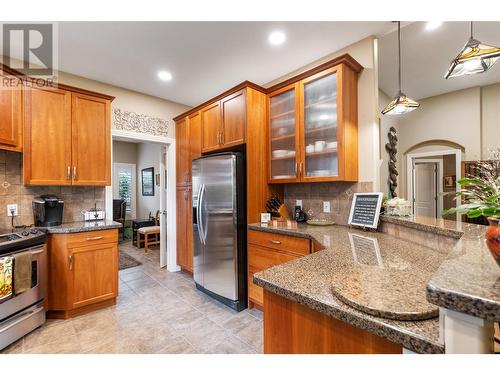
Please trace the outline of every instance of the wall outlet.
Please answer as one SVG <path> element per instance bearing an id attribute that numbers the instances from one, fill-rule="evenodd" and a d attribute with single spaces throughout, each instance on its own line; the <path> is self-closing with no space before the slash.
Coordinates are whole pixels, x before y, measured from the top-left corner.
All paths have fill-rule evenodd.
<path id="1" fill-rule="evenodd" d="M 328 201 L 323 201 L 323 212 L 326 213 L 330 213 L 331 211 L 330 206 L 330 202 Z"/>
<path id="2" fill-rule="evenodd" d="M 296 204 L 295 205 L 300 207 L 302 210 L 302 200 L 296 200 Z"/>
<path id="3" fill-rule="evenodd" d="M 7 216 L 18 216 L 18 205 L 16 204 L 8 204 L 7 207 Z"/>

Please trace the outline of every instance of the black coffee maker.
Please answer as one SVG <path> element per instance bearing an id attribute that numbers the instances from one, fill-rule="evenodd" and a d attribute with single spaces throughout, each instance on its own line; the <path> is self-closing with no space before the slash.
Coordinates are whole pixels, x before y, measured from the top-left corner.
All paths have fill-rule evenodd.
<path id="1" fill-rule="evenodd" d="M 62 224 L 63 210 L 64 202 L 55 195 L 44 195 L 35 198 L 32 203 L 33 212 L 34 218 L 34 222 L 35 226 L 40 227 L 48 227 L 60 225 Z"/>

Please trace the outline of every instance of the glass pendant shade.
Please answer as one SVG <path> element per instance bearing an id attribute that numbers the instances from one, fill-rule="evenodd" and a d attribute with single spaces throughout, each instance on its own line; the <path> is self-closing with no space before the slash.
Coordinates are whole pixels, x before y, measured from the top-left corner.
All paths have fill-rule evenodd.
<path id="1" fill-rule="evenodd" d="M 407 97 L 401 90 L 401 37 L 400 22 L 398 22 L 398 80 L 399 90 L 397 94 L 393 99 L 384 109 L 381 113 L 384 115 L 400 115 L 405 114 L 414 110 L 419 107 L 419 103 Z"/>
<path id="2" fill-rule="evenodd" d="M 468 75 L 486 72 L 500 57 L 500 48 L 486 45 L 471 37 L 465 46 L 456 58 L 452 62 L 447 72 L 444 77 L 446 79 L 459 76 Z"/>
<path id="3" fill-rule="evenodd" d="M 419 103 L 409 98 L 403 93 L 400 91 L 394 98 L 385 108 L 382 112 L 383 115 L 398 115 L 405 114 L 414 110 L 419 107 Z"/>

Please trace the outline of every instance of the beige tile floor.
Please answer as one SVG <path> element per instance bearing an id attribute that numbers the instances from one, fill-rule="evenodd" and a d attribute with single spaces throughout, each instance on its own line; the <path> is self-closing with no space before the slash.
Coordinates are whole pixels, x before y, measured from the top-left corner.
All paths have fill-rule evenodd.
<path id="1" fill-rule="evenodd" d="M 2 353 L 104 353 L 218 353 L 222 354 L 239 353 L 263 353 L 263 332 L 262 313 L 257 310 L 245 310 L 239 313 L 232 310 L 197 290 L 190 276 L 182 273 L 171 273 L 159 268 L 159 250 L 152 250 L 146 255 L 143 250 L 138 250 L 129 243 L 122 243 L 120 248 L 142 262 L 141 266 L 128 269 L 119 272 L 120 283 L 118 300 L 115 306 L 68 320 L 48 320 L 45 325 L 4 349 Z"/>

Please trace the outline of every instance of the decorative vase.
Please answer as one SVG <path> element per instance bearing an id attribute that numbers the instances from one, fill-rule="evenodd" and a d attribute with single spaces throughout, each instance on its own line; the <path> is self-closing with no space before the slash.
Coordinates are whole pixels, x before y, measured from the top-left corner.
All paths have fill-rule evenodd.
<path id="1" fill-rule="evenodd" d="M 496 261 L 500 267 L 500 228 L 499 224 L 500 222 L 500 218 L 496 217 L 488 217 L 489 226 L 485 234 L 486 242 L 491 254 Z"/>

